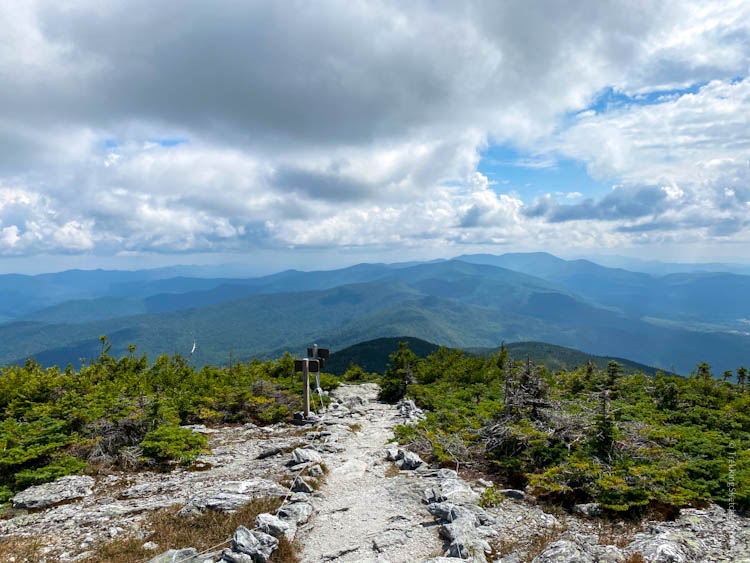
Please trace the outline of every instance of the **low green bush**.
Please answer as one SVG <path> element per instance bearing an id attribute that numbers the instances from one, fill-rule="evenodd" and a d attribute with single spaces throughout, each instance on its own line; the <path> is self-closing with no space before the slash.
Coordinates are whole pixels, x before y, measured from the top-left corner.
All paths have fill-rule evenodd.
<path id="1" fill-rule="evenodd" d="M 148 433 L 140 444 L 144 454 L 157 460 L 174 460 L 183 463 L 190 463 L 203 451 L 208 443 L 208 439 L 204 436 L 173 424 L 165 424 Z"/>
<path id="2" fill-rule="evenodd" d="M 136 469 L 141 459 L 191 461 L 205 446 L 204 438 L 183 429 L 179 425 L 253 422 L 260 425 L 275 423 L 286 419 L 301 408 L 302 378 L 294 372 L 294 359 L 288 354 L 274 361 L 235 362 L 231 368 L 210 366 L 195 370 L 182 356 L 160 356 L 152 363 L 144 356 L 137 356 L 133 345 L 128 355 L 118 358 L 109 356 L 107 338 L 102 337 L 102 354 L 97 360 L 76 370 L 69 366 L 63 370 L 57 367 L 45 368 L 33 361 L 0 369 L 0 504 L 27 486 L 53 480 L 63 475 L 119 464 L 121 469 Z M 320 386 L 328 392 L 340 384 L 339 378 L 323 372 Z M 324 396 L 323 405 L 331 400 Z"/>

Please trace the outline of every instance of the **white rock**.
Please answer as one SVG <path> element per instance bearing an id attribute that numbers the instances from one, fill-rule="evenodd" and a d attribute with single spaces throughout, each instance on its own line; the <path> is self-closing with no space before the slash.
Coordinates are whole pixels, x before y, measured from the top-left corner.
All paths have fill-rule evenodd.
<path id="1" fill-rule="evenodd" d="M 322 459 L 321 455 L 316 451 L 312 449 L 306 448 L 296 448 L 292 453 L 292 457 L 295 464 L 310 463 L 321 463 Z"/>

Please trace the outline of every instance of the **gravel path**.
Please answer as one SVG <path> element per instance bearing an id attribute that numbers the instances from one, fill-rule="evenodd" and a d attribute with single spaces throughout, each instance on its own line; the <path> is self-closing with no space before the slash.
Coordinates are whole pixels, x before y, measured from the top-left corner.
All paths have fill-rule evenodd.
<path id="1" fill-rule="evenodd" d="M 350 422 L 361 424 L 361 429 L 341 444 L 346 449 L 328 461 L 330 472 L 315 503 L 316 513 L 305 528 L 300 530 L 297 541 L 302 548 L 301 559 L 303 563 L 315 563 L 327 561 L 354 562 L 412 562 L 423 561 L 442 554 L 443 545 L 432 517 L 421 502 L 422 478 L 416 472 L 402 472 L 395 476 L 386 477 L 386 472 L 392 469 L 392 464 L 385 461 L 384 447 L 392 438 L 392 428 L 403 422 L 394 406 L 376 403 L 377 386 L 371 385 L 340 387 L 335 394 L 345 402 L 360 396 L 365 405 L 353 406 Z"/>

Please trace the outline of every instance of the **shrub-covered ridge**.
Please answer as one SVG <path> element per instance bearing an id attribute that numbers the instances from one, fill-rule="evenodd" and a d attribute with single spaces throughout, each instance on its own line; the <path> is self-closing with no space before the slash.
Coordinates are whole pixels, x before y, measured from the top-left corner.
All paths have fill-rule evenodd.
<path id="1" fill-rule="evenodd" d="M 512 361 L 505 350 L 492 356 L 476 357 L 443 348 L 422 360 L 404 347 L 391 356 L 391 363 L 381 381 L 381 399 L 396 401 L 406 394 L 427 411 L 427 419 L 416 426 L 398 427 L 397 437 L 447 464 L 470 465 L 496 473 L 512 487 L 530 486 L 539 497 L 567 505 L 594 501 L 615 512 L 638 512 L 650 507 L 664 510 L 711 501 L 743 510 L 750 508 L 750 398 L 745 367 L 737 371 L 736 383 L 730 382 L 731 372 L 716 380 L 704 363 L 688 378 L 661 373 L 653 377 L 638 373 L 625 374 L 617 363 L 611 362 L 605 371 L 590 364 L 571 371 L 560 370 L 553 373 L 528 361 Z"/>
<path id="2" fill-rule="evenodd" d="M 63 475 L 95 470 L 100 466 L 117 465 L 125 469 L 174 461 L 189 463 L 206 447 L 205 438 L 179 426 L 197 423 L 245 423 L 267 424 L 284 420 L 301 407 L 301 380 L 294 372 L 294 361 L 288 354 L 276 361 L 240 363 L 227 367 L 205 367 L 197 371 L 181 356 L 160 356 L 153 364 L 144 356 L 136 356 L 134 345 L 129 348 L 130 354 L 118 359 L 109 355 L 107 339 L 103 337 L 101 358 L 79 370 L 42 367 L 31 359 L 22 366 L 11 366 L 0 369 L 0 504 L 25 487 L 53 480 Z M 335 387 L 338 383 L 333 376 L 322 374 L 323 389 Z"/>

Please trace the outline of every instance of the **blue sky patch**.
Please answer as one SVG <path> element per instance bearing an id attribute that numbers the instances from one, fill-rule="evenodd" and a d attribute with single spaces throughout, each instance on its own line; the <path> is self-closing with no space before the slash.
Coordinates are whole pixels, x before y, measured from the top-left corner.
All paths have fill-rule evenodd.
<path id="1" fill-rule="evenodd" d="M 185 144 L 189 142 L 189 140 L 185 138 L 162 138 L 160 139 L 154 138 L 147 140 L 150 142 L 155 143 L 160 145 L 164 147 L 171 147 L 176 146 L 181 144 Z"/>
<path id="2" fill-rule="evenodd" d="M 548 193 L 562 197 L 569 193 L 578 192 L 585 197 L 597 197 L 609 191 L 612 183 L 595 181 L 587 173 L 585 165 L 572 159 L 560 159 L 550 155 L 541 155 L 525 154 L 505 145 L 496 145 L 482 152 L 478 170 L 494 183 L 493 187 L 498 193 L 517 192 L 524 202 L 529 203 L 536 197 L 543 196 Z"/>

